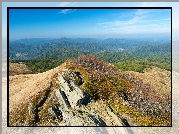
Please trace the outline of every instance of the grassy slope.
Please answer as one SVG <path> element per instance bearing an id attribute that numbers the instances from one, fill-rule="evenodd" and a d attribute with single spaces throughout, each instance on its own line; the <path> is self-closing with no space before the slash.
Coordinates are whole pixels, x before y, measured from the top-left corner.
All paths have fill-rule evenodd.
<path id="1" fill-rule="evenodd" d="M 120 77 L 125 73 L 117 71 L 114 67 L 109 64 L 94 59 L 105 67 L 106 71 L 106 75 L 104 75 L 105 72 L 101 72 L 102 70 L 77 65 L 68 60 L 66 63 L 66 68 L 71 69 L 78 71 L 82 74 L 85 81 L 82 87 L 85 91 L 89 93 L 93 98 L 97 100 L 102 100 L 106 104 L 110 105 L 115 111 L 119 115 L 125 118 L 130 119 L 133 124 L 144 126 L 151 125 L 155 126 L 156 125 L 160 126 L 161 125 L 166 125 L 170 124 L 170 115 L 168 115 L 164 118 L 158 118 L 146 115 L 144 115 L 139 111 L 133 108 L 134 107 L 129 107 L 123 104 L 123 100 L 118 97 L 117 91 L 121 91 L 123 89 L 127 91 L 130 90 L 135 90 L 135 85 L 125 79 Z M 10 120 L 13 125 L 22 124 L 26 117 L 30 120 L 27 122 L 31 122 L 28 113 L 27 107 L 28 103 L 27 99 L 32 96 L 35 105 L 39 100 L 43 96 L 44 96 L 46 91 L 49 89 L 49 85 L 52 81 L 53 76 L 59 72 L 64 68 L 64 63 L 63 65 L 52 70 L 43 73 L 37 74 L 26 75 L 12 76 L 10 78 L 10 114 L 11 112 Z M 170 80 L 170 72 L 155 68 L 152 69 L 146 70 L 146 73 L 140 73 L 132 72 L 137 77 L 144 79 L 144 82 L 148 82 L 153 86 L 154 86 L 158 93 L 163 93 L 170 94 L 170 84 L 168 80 Z M 155 81 L 150 80 L 153 78 L 157 79 L 157 83 L 155 83 L 160 85 L 161 89 L 157 88 L 158 85 L 152 85 Z M 46 115 L 46 108 L 41 115 Z M 125 74 L 130 74 L 130 72 L 126 72 Z M 163 82 L 166 84 L 162 87 Z M 165 77 L 164 81 L 160 81 Z M 24 116 L 18 116 L 22 114 Z M 44 120 L 48 120 L 46 117 Z"/>
<path id="2" fill-rule="evenodd" d="M 109 76 L 105 75 L 99 71 L 95 71 L 95 70 L 91 68 L 74 65 L 73 63 L 69 62 L 68 64 L 68 68 L 71 69 L 78 71 L 82 74 L 85 80 L 84 84 L 82 86 L 83 89 L 91 95 L 92 95 L 94 99 L 100 99 L 104 101 L 107 104 L 114 108 L 114 109 L 117 113 L 118 114 L 124 117 L 131 118 L 132 118 L 135 123 L 142 126 L 146 126 L 150 125 L 155 126 L 166 126 L 170 124 L 170 119 L 171 115 L 169 114 L 164 114 L 165 117 L 161 118 L 157 118 L 153 116 L 145 115 L 144 115 L 139 111 L 132 107 L 125 106 L 122 101 L 119 97 L 116 91 L 119 91 L 123 89 L 128 91 L 131 90 L 135 90 L 135 85 L 126 80 L 119 76 L 123 74 L 122 72 L 118 73 L 118 75 L 114 75 L 111 73 L 109 73 Z M 143 82 L 148 82 L 150 81 L 150 77 L 155 77 L 159 81 L 163 80 L 163 77 L 166 76 L 166 87 L 162 87 L 162 88 L 159 92 L 157 88 L 156 90 L 158 94 L 162 93 L 162 91 L 165 91 L 165 93 L 170 94 L 170 82 L 167 80 L 170 80 L 170 74 L 168 71 L 164 71 L 163 74 L 158 73 L 161 76 L 155 76 L 155 72 L 159 70 L 153 68 L 152 72 L 150 69 L 147 73 L 140 75 L 142 74 L 135 74 L 136 76 L 140 76 L 146 80 Z M 109 70 L 111 69 L 109 64 L 105 64 Z M 111 70 L 111 72 L 115 72 L 117 70 Z M 154 86 L 156 86 L 155 83 Z M 151 76 L 148 75 L 150 74 Z"/>
<path id="3" fill-rule="evenodd" d="M 46 72 L 35 74 L 20 75 L 10 76 L 9 79 L 9 91 L 10 95 L 9 102 L 10 125 L 25 125 L 29 126 L 30 119 L 28 111 L 28 100 L 31 99 L 34 106 L 39 102 L 42 97 L 46 94 L 47 90 L 51 89 L 51 85 L 53 77 L 60 72 L 61 72 L 64 67 L 63 63 L 62 65 L 56 68 L 50 70 Z"/>
<path id="4" fill-rule="evenodd" d="M 22 63 L 11 63 L 10 61 L 9 66 L 9 74 L 10 76 L 13 75 L 25 74 L 29 74 L 33 72 L 24 64 Z"/>

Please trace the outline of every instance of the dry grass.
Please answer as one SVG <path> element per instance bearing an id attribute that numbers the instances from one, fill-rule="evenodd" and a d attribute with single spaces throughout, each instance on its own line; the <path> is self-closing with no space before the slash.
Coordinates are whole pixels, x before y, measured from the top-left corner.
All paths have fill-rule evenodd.
<path id="1" fill-rule="evenodd" d="M 6 63 L 4 64 L 3 62 L 2 66 L 3 64 L 2 70 L 3 68 L 2 75 L 3 80 L 2 83 L 2 106 L 2 130 L 3 132 L 1 133 L 16 133 L 14 132 L 23 133 L 32 133 L 33 130 L 33 133 L 51 133 L 53 132 L 54 134 L 70 132 L 73 133 L 88 132 L 92 132 L 90 131 L 94 129 L 92 128 L 85 128 L 85 130 L 80 127 L 74 130 L 73 128 L 67 127 L 64 129 L 55 128 L 55 129 L 51 127 L 50 128 L 46 127 L 37 128 L 27 127 L 23 127 L 19 128 L 15 127 L 7 127 L 7 123 L 6 125 L 7 119 L 7 104 L 6 100 L 7 92 L 6 81 L 7 83 L 6 74 Z M 179 90 L 178 85 L 179 77 L 179 73 L 175 72 L 174 71 L 172 77 L 173 77 L 172 81 L 173 85 L 172 84 L 173 96 L 173 119 L 172 123 L 173 127 L 132 127 L 131 129 L 136 133 L 142 133 L 151 134 L 149 133 L 168 134 L 177 133 L 179 130 L 178 126 L 179 126 L 178 114 L 179 104 Z M 107 128 L 101 127 L 101 129 L 106 129 L 108 133 L 121 133 L 120 129 L 122 128 L 120 127 L 105 127 Z M 175 115 L 177 116 L 174 116 Z"/>
<path id="2" fill-rule="evenodd" d="M 58 75 L 57 74 L 62 72 L 64 68 L 74 68 L 72 69 L 79 71 L 80 69 L 80 73 L 83 74 L 87 73 L 89 70 L 83 68 L 83 67 L 78 66 L 74 66 L 68 62 L 65 63 L 58 67 L 43 73 L 35 74 L 20 75 L 10 76 L 9 86 L 10 86 L 10 120 L 13 119 L 11 122 L 13 126 L 14 122 L 15 122 L 19 124 L 24 124 L 28 122 L 24 122 L 22 121 L 28 118 L 32 123 L 31 119 L 28 115 L 28 108 L 27 110 L 28 102 L 28 98 L 32 98 L 35 106 L 36 104 L 37 106 L 38 101 L 45 93 L 50 87 L 51 89 L 51 83 L 56 87 L 60 86 L 59 85 L 55 85 L 55 81 L 56 81 L 54 77 Z M 128 73 L 133 73 L 140 78 L 146 83 L 147 83 L 151 84 L 158 93 L 163 94 L 168 94 L 171 92 L 170 89 L 170 74 L 171 76 L 170 72 L 157 68 L 151 68 L 153 69 L 148 69 L 145 73 L 129 72 L 125 72 Z M 157 121 L 150 117 L 141 115 L 141 113 L 139 112 L 135 112 L 131 109 L 122 105 L 118 109 L 116 105 L 114 106 L 117 111 L 117 113 L 125 113 L 120 116 L 130 118 L 130 123 L 134 125 L 139 124 L 143 126 L 148 125 L 157 125 L 157 123 L 161 120 Z M 50 124 L 46 124 L 50 118 L 46 118 L 48 113 L 47 109 L 52 105 L 50 103 L 43 107 L 41 108 L 41 112 L 39 113 L 43 122 L 41 122 L 35 125 L 44 125 L 44 124 L 48 125 Z M 104 113 L 105 109 L 101 107 L 101 110 L 97 110 L 99 113 L 99 115 L 103 115 L 103 119 L 107 122 L 108 122 L 107 125 L 110 125 L 109 119 L 105 118 L 106 117 L 105 113 L 104 116 L 102 113 Z M 112 85 L 108 82 L 106 82 L 104 87 L 108 86 L 112 88 Z M 122 85 L 122 87 L 126 87 L 125 82 L 121 81 L 124 85 Z M 18 121 L 18 123 L 15 117 L 15 116 L 19 116 Z M 165 121 L 162 125 L 167 125 Z M 148 121 L 152 121 L 150 122 L 144 122 L 144 120 Z M 126 83 L 128 86 L 129 84 L 130 83 Z M 116 125 L 112 123 L 111 125 Z M 51 124 L 52 126 L 55 124 Z M 118 104 L 119 106 L 119 103 L 115 103 Z M 67 67 L 64 66 L 66 65 Z M 98 85 L 99 87 L 99 82 Z M 132 113 L 134 114 L 129 114 Z"/>
<path id="3" fill-rule="evenodd" d="M 103 93 L 103 92 L 98 94 L 103 96 L 107 93 L 106 99 L 107 97 L 109 101 L 109 105 L 114 104 L 113 108 L 115 109 L 117 113 L 122 114 L 120 115 L 127 118 L 131 120 L 130 121 L 131 125 L 146 126 L 169 126 L 171 121 L 170 120 L 170 114 L 164 114 L 165 118 L 162 114 L 162 119 L 147 115 L 141 114 L 143 113 L 138 110 L 134 111 L 134 109 L 127 106 L 124 106 L 122 102 L 121 103 L 117 102 L 113 103 L 113 100 L 118 100 L 119 96 L 114 94 L 116 90 L 112 91 L 113 87 L 107 79 L 102 81 L 98 82 L 100 75 L 98 77 L 97 73 L 99 72 L 95 72 L 95 76 L 97 76 L 97 80 L 96 80 L 92 82 L 89 80 L 92 80 L 88 78 L 91 74 L 93 77 L 93 72 L 94 70 L 87 68 L 82 67 L 69 64 L 69 67 L 78 71 L 84 76 L 85 81 L 82 87 L 83 89 L 91 95 L 95 95 L 95 93 L 97 93 L 104 87 L 105 87 L 103 91 L 108 91 Z M 168 95 L 170 96 L 171 92 L 171 73 L 168 71 L 155 67 L 151 68 L 153 69 L 147 69 L 146 68 L 145 73 L 141 73 L 130 71 L 123 72 L 129 74 L 131 77 L 133 73 L 137 80 L 138 78 L 145 83 L 151 85 L 152 89 L 155 89 L 156 93 L 160 96 L 165 95 L 163 96 Z M 112 76 L 111 78 L 110 76 L 110 81 L 112 81 L 115 86 L 114 88 L 116 88 L 119 83 L 122 88 L 130 89 L 130 91 L 135 90 L 131 84 L 131 88 L 130 86 L 130 82 L 121 81 L 121 82 L 113 80 Z M 96 78 L 95 77 L 91 79 L 93 80 Z M 91 92 L 93 88 L 94 92 Z M 114 93 L 112 97 L 109 96 L 113 94 Z M 121 87 L 118 88 L 121 89 Z"/>
<path id="4" fill-rule="evenodd" d="M 12 118 L 16 118 L 14 117 L 16 116 L 11 114 L 14 113 L 28 114 L 26 108 L 27 110 L 28 98 L 30 98 L 35 99 L 37 102 L 38 97 L 45 93 L 47 89 L 49 89 L 51 85 L 52 80 L 55 75 L 61 72 L 64 67 L 63 63 L 62 65 L 46 72 L 37 74 L 18 75 L 12 76 L 9 77 L 9 109 L 10 117 Z M 28 115 L 21 115 L 22 117 L 26 117 Z M 24 112 L 21 110 L 24 109 Z"/>
<path id="5" fill-rule="evenodd" d="M 160 94 L 162 95 L 171 94 L 171 72 L 166 70 L 161 69 L 156 67 L 152 67 L 151 69 L 149 68 L 145 70 L 145 73 L 140 73 L 132 71 L 125 71 L 130 74 L 132 73 L 136 76 L 137 76 L 141 79 L 146 83 L 149 83 L 153 88 L 154 86 L 155 91 L 156 91 Z"/>
<path id="6" fill-rule="evenodd" d="M 10 76 L 14 75 L 25 74 L 31 74 L 32 72 L 25 64 L 21 63 L 11 63 L 10 61 L 9 66 L 9 74 Z"/>

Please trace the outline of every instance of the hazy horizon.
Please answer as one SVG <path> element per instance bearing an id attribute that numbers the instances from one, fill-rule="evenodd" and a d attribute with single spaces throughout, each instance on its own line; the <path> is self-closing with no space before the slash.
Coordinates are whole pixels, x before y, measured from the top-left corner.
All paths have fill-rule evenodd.
<path id="1" fill-rule="evenodd" d="M 25 38 L 13 39 L 9 39 L 9 41 L 15 41 L 29 39 L 66 39 L 64 38 L 69 39 L 97 39 L 101 40 L 106 39 L 167 39 L 165 38 L 171 39 L 171 38 L 170 36 L 172 35 L 161 35 L 159 36 L 150 36 L 140 37 L 138 36 L 134 37 L 136 36 L 130 37 L 132 36 L 128 37 L 127 36 L 125 37 L 39 37 Z"/>

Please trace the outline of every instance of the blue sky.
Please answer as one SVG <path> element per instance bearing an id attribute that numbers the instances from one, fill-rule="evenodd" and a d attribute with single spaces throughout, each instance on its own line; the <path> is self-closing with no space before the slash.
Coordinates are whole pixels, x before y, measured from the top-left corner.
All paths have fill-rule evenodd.
<path id="1" fill-rule="evenodd" d="M 171 10 L 167 9 L 10 9 L 10 26 L 9 24 L 10 32 L 10 39 L 31 38 L 46 38 L 51 37 L 49 38 L 70 37 L 74 38 L 83 37 L 100 37 L 104 38 L 137 37 L 145 37 L 163 35 L 170 35 L 171 27 Z"/>
<path id="2" fill-rule="evenodd" d="M 73 37 L 82 35 L 84 37 L 92 35 L 96 37 L 99 36 L 109 37 L 109 35 L 114 37 L 123 34 L 123 36 L 128 35 L 128 36 L 137 35 L 135 36 L 142 35 L 153 33 L 151 32 L 158 34 L 156 35 L 161 35 L 161 33 L 168 33 L 170 26 L 169 24 L 170 22 L 168 14 L 165 14 L 165 11 L 156 13 L 158 12 L 152 11 L 150 12 L 138 10 L 134 11 L 126 11 L 123 15 L 119 13 L 111 13 L 111 15 L 106 13 L 104 16 L 101 16 L 101 19 L 97 19 L 93 21 L 88 19 L 84 24 L 81 20 L 76 26 L 72 25 L 66 25 L 66 27 L 59 26 L 62 22 L 59 23 L 58 16 L 74 16 L 74 14 L 79 14 L 78 10 L 73 12 L 69 11 L 70 12 L 65 14 L 61 14 L 57 11 L 50 15 L 52 16 L 56 16 L 56 22 L 54 25 L 55 20 L 49 20 L 45 23 L 39 25 L 38 22 L 33 21 L 33 25 L 28 22 L 23 25 L 19 25 L 21 23 L 17 23 L 11 26 L 11 37 L 15 39 L 20 38 L 37 36 L 36 37 L 58 36 L 59 37 L 64 36 L 68 36 L 66 35 Z M 179 38 L 179 24 L 178 26 L 179 18 L 179 2 L 2 2 L 2 38 L 4 43 L 7 37 L 7 9 L 5 9 L 9 6 L 18 7 L 59 7 L 78 7 L 82 6 L 101 7 L 133 7 L 172 7 L 172 24 L 173 40 L 174 40 Z M 70 35 L 67 33 L 70 31 L 64 30 L 61 29 L 71 29 L 71 28 L 79 30 L 73 30 Z M 28 32 L 24 32 L 22 31 L 28 28 Z M 81 34 L 86 30 L 89 30 L 85 34 Z M 42 30 L 42 26 L 46 26 L 46 30 L 43 28 Z M 83 16 L 79 17 L 79 18 L 84 20 Z M 28 27 L 24 26 L 29 23 Z M 51 23 L 53 26 L 48 27 Z M 140 22 L 140 25 L 135 22 Z M 85 26 L 84 30 L 81 28 Z M 69 17 L 65 18 L 73 19 Z M 72 24 L 69 21 L 68 24 Z M 37 16 L 39 14 L 34 14 Z M 90 21 L 91 23 L 87 25 Z M 126 14 L 127 20 L 125 17 Z M 103 17 L 106 15 L 107 17 Z M 83 25 L 85 24 L 88 26 Z M 15 21 L 18 22 L 18 20 Z M 87 14 L 90 15 L 92 14 Z"/>

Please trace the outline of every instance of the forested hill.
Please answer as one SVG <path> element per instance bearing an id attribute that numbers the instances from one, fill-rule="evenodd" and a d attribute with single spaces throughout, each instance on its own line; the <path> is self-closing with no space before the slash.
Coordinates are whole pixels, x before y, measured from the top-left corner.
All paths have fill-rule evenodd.
<path id="1" fill-rule="evenodd" d="M 24 60 L 33 59 L 39 57 L 40 54 L 49 52 L 53 53 L 53 52 L 61 49 L 64 48 L 70 51 L 71 50 L 76 50 L 84 52 L 88 52 L 90 53 L 106 51 L 111 52 L 120 52 L 127 51 L 134 47 L 137 49 L 139 49 L 135 46 L 144 46 L 149 45 L 153 47 L 153 46 L 158 45 L 165 45 L 170 46 L 170 40 L 165 39 L 129 39 L 115 39 L 111 38 L 107 39 L 103 39 L 83 38 L 79 38 L 75 39 L 71 38 L 49 39 L 39 39 L 34 38 L 30 39 L 23 39 L 14 41 L 10 41 L 9 46 L 9 53 L 10 51 L 9 58 L 11 60 Z M 157 48 L 153 48 L 157 51 L 159 49 Z M 168 48 L 165 49 L 168 50 Z"/>
<path id="2" fill-rule="evenodd" d="M 114 63 L 117 68 L 124 68 L 124 70 L 130 70 L 142 72 L 144 68 L 149 67 L 153 65 L 164 69 L 171 70 L 171 44 L 169 39 L 149 39 L 139 38 L 141 39 L 121 38 L 96 39 L 94 38 L 63 38 L 55 39 L 45 38 L 41 39 L 35 38 L 30 39 L 23 39 L 14 41 L 10 41 L 9 48 L 9 59 L 11 62 L 24 61 L 29 65 L 38 64 L 38 68 L 45 64 L 44 69 L 38 69 L 38 71 L 42 72 L 57 66 L 61 63 L 70 58 L 76 58 L 82 55 L 92 55 L 100 59 L 110 63 Z M 133 67 L 129 66 L 133 60 L 133 64 L 137 64 L 137 66 L 143 65 L 142 69 L 132 69 Z M 50 63 L 46 63 L 48 61 L 53 61 Z M 32 69 L 37 68 L 37 66 Z"/>

